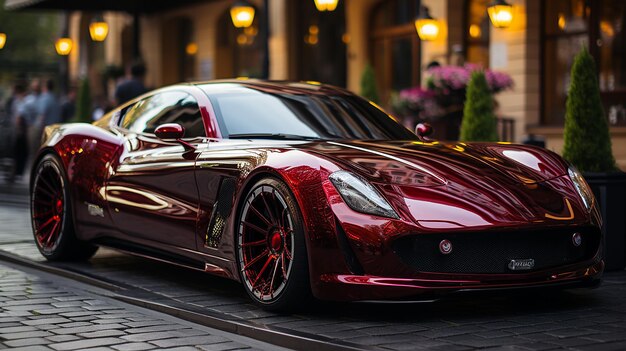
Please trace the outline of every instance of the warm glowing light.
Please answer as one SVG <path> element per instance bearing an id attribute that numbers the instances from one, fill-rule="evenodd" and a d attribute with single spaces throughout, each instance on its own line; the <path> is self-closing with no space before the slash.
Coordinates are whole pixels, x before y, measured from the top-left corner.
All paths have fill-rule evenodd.
<path id="1" fill-rule="evenodd" d="M 491 21 L 494 26 L 498 28 L 505 28 L 509 27 L 512 23 L 513 19 L 513 12 L 512 5 L 508 4 L 503 0 L 496 0 L 488 6 L 488 13 Z"/>
<path id="2" fill-rule="evenodd" d="M 342 42 L 345 44 L 349 44 L 351 40 L 351 36 L 349 34 L 345 33 L 342 36 Z"/>
<path id="3" fill-rule="evenodd" d="M 561 12 L 558 16 L 558 27 L 562 30 L 564 30 L 566 26 L 567 22 L 565 15 L 562 13 Z"/>
<path id="4" fill-rule="evenodd" d="M 230 10 L 231 18 L 233 23 L 235 27 L 239 28 L 243 28 L 250 27 L 254 21 L 255 11 L 254 7 L 247 3 L 243 1 L 239 1 L 232 6 Z"/>
<path id="5" fill-rule="evenodd" d="M 602 20 L 600 23 L 600 29 L 602 32 L 604 34 L 609 37 L 613 37 L 615 35 L 615 31 L 612 25 L 609 21 L 605 20 Z"/>
<path id="6" fill-rule="evenodd" d="M 237 43 L 237 44 L 241 46 L 246 44 L 248 40 L 246 35 L 244 34 L 239 34 L 236 39 Z"/>
<path id="7" fill-rule="evenodd" d="M 415 22 L 415 26 L 419 37 L 421 40 L 430 41 L 437 39 L 439 32 L 439 24 L 437 20 L 431 19 L 417 19 Z"/>
<path id="8" fill-rule="evenodd" d="M 316 25 L 310 25 L 309 28 L 309 33 L 315 35 L 317 35 L 319 32 L 319 27 Z"/>
<path id="9" fill-rule="evenodd" d="M 94 41 L 101 42 L 105 40 L 108 34 L 109 30 L 109 28 L 108 24 L 101 19 L 97 19 L 90 23 L 89 29 L 90 35 L 92 40 Z"/>
<path id="10" fill-rule="evenodd" d="M 482 31 L 479 25 L 475 24 L 471 24 L 469 28 L 469 34 L 471 38 L 480 38 L 482 34 Z"/>
<path id="11" fill-rule="evenodd" d="M 198 46 L 196 43 L 192 42 L 188 44 L 187 45 L 185 50 L 187 55 L 192 56 L 197 54 L 198 50 Z"/>
<path id="12" fill-rule="evenodd" d="M 256 36 L 258 33 L 258 28 L 255 26 L 252 26 L 244 28 L 244 33 L 248 36 Z"/>
<path id="13" fill-rule="evenodd" d="M 56 51 L 58 55 L 65 56 L 69 55 L 70 54 L 73 47 L 73 43 L 72 39 L 66 37 L 64 38 L 60 38 L 56 41 L 55 46 Z"/>
<path id="14" fill-rule="evenodd" d="M 319 40 L 317 35 L 306 35 L 304 39 L 305 43 L 309 44 L 310 45 L 315 45 L 317 44 Z"/>
<path id="15" fill-rule="evenodd" d="M 418 18 L 414 22 L 418 35 L 420 39 L 425 41 L 429 41 L 437 39 L 439 32 L 439 22 L 435 19 L 430 16 L 429 11 L 427 7 L 422 7 L 419 14 Z"/>
<path id="16" fill-rule="evenodd" d="M 317 9 L 322 12 L 325 11 L 334 11 L 337 7 L 338 4 L 338 0 L 314 0 Z"/>
<path id="17" fill-rule="evenodd" d="M 7 37 L 6 33 L 0 33 L 0 49 L 3 49 L 6 43 Z"/>

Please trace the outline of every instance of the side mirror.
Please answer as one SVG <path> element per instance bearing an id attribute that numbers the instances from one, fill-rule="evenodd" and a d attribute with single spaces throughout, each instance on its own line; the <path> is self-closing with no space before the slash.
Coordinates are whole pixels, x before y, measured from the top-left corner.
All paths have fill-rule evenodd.
<path id="1" fill-rule="evenodd" d="M 424 140 L 425 138 L 433 133 L 433 129 L 431 125 L 427 123 L 420 123 L 416 126 L 415 133 L 421 140 Z"/>
<path id="2" fill-rule="evenodd" d="M 156 128 L 154 132 L 157 138 L 164 140 L 180 139 L 184 137 L 184 129 L 181 125 L 174 123 L 164 124 L 160 125 Z"/>
<path id="3" fill-rule="evenodd" d="M 183 146 L 186 151 L 193 151 L 197 149 L 194 146 L 183 140 L 185 130 L 180 124 L 174 123 L 169 123 L 160 125 L 155 129 L 154 133 L 156 137 L 162 140 L 175 140 Z"/>

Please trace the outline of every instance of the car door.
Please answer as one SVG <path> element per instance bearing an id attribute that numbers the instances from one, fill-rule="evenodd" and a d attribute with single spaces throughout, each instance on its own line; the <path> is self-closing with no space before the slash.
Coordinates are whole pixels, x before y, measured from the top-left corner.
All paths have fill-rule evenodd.
<path id="1" fill-rule="evenodd" d="M 196 249 L 195 235 L 198 210 L 198 191 L 194 175 L 194 163 L 197 155 L 194 150 L 188 151 L 179 143 L 160 140 L 154 135 L 154 131 L 159 125 L 167 123 L 178 123 L 185 128 L 185 141 L 192 145 L 197 146 L 203 142 L 205 135 L 201 112 L 195 99 L 185 91 L 168 91 L 158 93 L 141 100 L 122 111 L 118 129 L 125 137 L 124 149 L 119 158 L 110 168 L 110 174 L 106 187 L 106 196 L 112 218 L 116 226 L 132 241 L 140 243 L 149 243 L 162 249 L 171 250 L 175 248 Z"/>

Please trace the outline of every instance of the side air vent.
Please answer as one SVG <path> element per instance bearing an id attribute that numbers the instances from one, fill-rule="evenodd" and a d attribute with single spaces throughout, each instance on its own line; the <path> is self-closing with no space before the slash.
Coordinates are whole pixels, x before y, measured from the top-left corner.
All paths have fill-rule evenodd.
<path id="1" fill-rule="evenodd" d="M 220 184 L 218 196 L 212 212 L 211 221 L 208 228 L 205 239 L 205 246 L 215 248 L 217 248 L 221 239 L 226 222 L 226 220 L 233 206 L 233 200 L 236 184 L 236 180 L 233 178 L 223 178 Z"/>
<path id="2" fill-rule="evenodd" d="M 347 237 L 339 221 L 335 218 L 336 233 L 339 246 L 344 255 L 345 260 L 348 267 L 353 274 L 360 275 L 364 275 L 364 270 L 361 265 L 351 247 Z"/>

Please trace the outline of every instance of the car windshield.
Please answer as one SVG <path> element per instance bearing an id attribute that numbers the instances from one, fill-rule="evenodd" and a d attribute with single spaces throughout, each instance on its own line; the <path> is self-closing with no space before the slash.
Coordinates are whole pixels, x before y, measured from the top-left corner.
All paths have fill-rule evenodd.
<path id="1" fill-rule="evenodd" d="M 244 91 L 215 93 L 210 98 L 224 137 L 252 139 L 282 139 L 303 140 L 326 139 L 397 140 L 416 140 L 416 136 L 374 105 L 361 98 L 351 95 L 292 94 L 284 93 L 268 93 L 246 88 Z"/>

